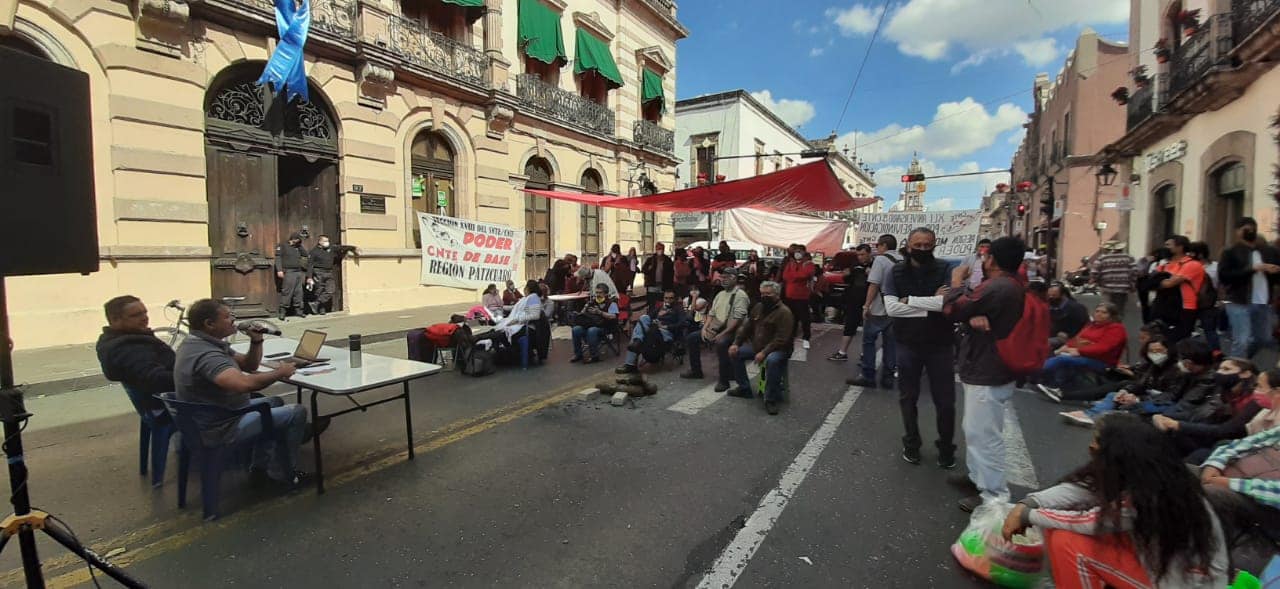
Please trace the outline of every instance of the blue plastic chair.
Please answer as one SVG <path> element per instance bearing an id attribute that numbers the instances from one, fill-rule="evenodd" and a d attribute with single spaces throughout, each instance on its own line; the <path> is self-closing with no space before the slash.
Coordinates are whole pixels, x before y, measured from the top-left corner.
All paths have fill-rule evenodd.
<path id="1" fill-rule="evenodd" d="M 156 413 L 146 407 L 150 397 L 133 389 L 128 385 L 123 385 L 124 389 L 140 418 L 139 454 L 140 464 L 140 475 L 146 476 L 150 462 L 153 489 L 163 485 L 171 437 L 177 431 L 172 419 L 167 412 Z"/>
<path id="2" fill-rule="evenodd" d="M 181 509 L 186 506 L 186 493 L 192 453 L 201 461 L 201 493 L 204 521 L 213 521 L 219 517 L 218 502 L 221 478 L 229 459 L 234 457 L 237 451 L 250 449 L 262 439 L 274 437 L 274 427 L 269 404 L 255 403 L 241 409 L 234 410 L 210 404 L 178 401 L 174 393 L 164 393 L 156 396 L 162 400 L 182 436 L 182 442 L 179 450 L 178 505 Z M 196 416 L 200 415 L 212 420 L 244 415 L 255 411 L 261 413 L 262 429 L 259 436 L 239 444 L 218 446 L 204 446 Z"/>

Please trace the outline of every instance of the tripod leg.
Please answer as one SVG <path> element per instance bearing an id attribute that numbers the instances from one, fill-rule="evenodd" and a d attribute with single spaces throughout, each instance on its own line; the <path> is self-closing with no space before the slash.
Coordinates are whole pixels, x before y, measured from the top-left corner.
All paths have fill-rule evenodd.
<path id="1" fill-rule="evenodd" d="M 121 569 L 102 558 L 97 553 L 81 544 L 60 528 L 50 526 L 45 527 L 43 531 L 56 541 L 61 544 L 69 550 L 87 561 L 89 565 L 99 570 L 126 587 L 137 589 L 144 589 L 148 586 L 128 575 Z"/>

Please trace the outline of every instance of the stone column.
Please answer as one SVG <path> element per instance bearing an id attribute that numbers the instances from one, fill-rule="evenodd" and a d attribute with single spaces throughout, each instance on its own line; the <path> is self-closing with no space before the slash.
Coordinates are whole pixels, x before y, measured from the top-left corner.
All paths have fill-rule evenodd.
<path id="1" fill-rule="evenodd" d="M 487 0 L 483 19 L 484 35 L 484 51 L 489 60 L 489 69 L 490 83 L 493 88 L 506 90 L 511 63 L 503 57 L 502 13 L 502 0 Z"/>

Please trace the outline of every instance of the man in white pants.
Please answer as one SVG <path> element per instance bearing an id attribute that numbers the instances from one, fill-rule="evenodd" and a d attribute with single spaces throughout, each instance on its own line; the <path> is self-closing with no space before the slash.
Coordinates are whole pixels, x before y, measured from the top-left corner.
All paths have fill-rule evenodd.
<path id="1" fill-rule="evenodd" d="M 1009 500 L 1003 431 L 1006 411 L 1013 392 L 1016 377 L 1005 365 L 996 348 L 996 341 L 1010 334 L 1022 315 L 1025 288 L 1016 279 L 1018 268 L 1023 260 L 1024 242 L 1014 237 L 1004 237 L 994 241 L 981 261 L 984 278 L 977 288 L 971 289 L 966 285 L 972 271 L 968 266 L 960 266 L 952 273 L 951 288 L 945 298 L 945 312 L 948 318 L 964 325 L 963 336 L 958 352 L 959 376 L 964 388 L 963 426 L 966 444 L 967 475 L 958 473 L 948 481 L 966 490 L 968 495 L 958 503 L 960 508 L 968 513 L 986 501 Z"/>

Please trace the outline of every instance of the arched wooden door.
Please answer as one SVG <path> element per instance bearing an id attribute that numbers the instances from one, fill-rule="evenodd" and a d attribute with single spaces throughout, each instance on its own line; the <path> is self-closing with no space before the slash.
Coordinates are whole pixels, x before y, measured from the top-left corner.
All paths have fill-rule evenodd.
<path id="1" fill-rule="evenodd" d="M 551 251 L 551 204 L 548 198 L 536 195 L 525 193 L 525 258 L 526 278 L 531 279 L 541 279 L 550 267 Z M 551 165 L 544 158 L 535 157 L 530 159 L 525 168 L 525 174 L 528 178 L 526 188 L 550 190 L 553 182 Z"/>
<path id="2" fill-rule="evenodd" d="M 302 233 L 304 248 L 311 249 L 323 233 L 339 244 L 340 213 L 337 159 L 338 132 L 334 117 L 329 109 L 308 101 L 285 104 L 283 98 L 254 83 L 263 66 L 260 62 L 232 66 L 217 76 L 205 98 L 206 132 L 207 191 L 209 206 L 209 238 L 213 256 L 211 267 L 212 297 L 227 301 L 239 316 L 262 316 L 275 313 L 279 289 L 274 268 L 274 248 L 295 232 Z M 339 282 L 332 309 L 342 308 L 342 289 Z M 320 96 L 319 88 L 310 87 L 311 97 Z"/>

